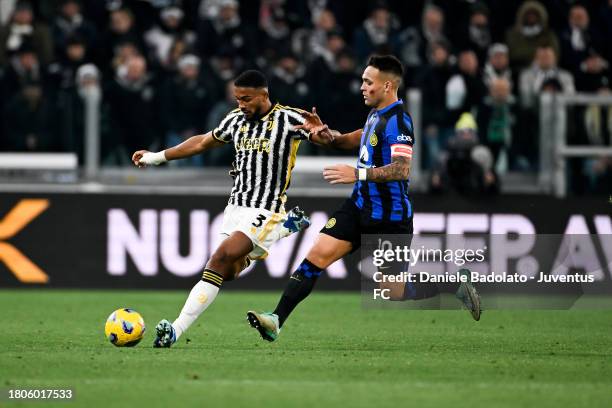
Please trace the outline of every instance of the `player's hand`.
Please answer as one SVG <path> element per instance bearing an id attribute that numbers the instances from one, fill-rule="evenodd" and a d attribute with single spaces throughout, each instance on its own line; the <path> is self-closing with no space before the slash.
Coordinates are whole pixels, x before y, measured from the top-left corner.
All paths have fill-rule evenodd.
<path id="1" fill-rule="evenodd" d="M 343 164 L 339 164 L 324 168 L 323 175 L 324 179 L 328 181 L 331 184 L 351 184 L 357 182 L 356 168 L 348 165 Z"/>
<path id="2" fill-rule="evenodd" d="M 305 130 L 311 132 L 316 127 L 322 126 L 323 124 L 322 120 L 318 115 L 314 106 L 311 112 L 303 111 L 301 114 L 305 121 L 303 124 L 294 126 L 294 130 Z"/>
<path id="3" fill-rule="evenodd" d="M 159 165 L 166 162 L 167 160 L 165 156 L 165 152 L 163 151 L 153 153 L 145 150 L 141 150 L 134 153 L 132 157 L 133 163 L 140 168 L 149 165 Z"/>
<path id="4" fill-rule="evenodd" d="M 132 157 L 132 161 L 134 165 L 140 168 L 146 167 L 146 163 L 141 163 L 141 160 L 144 154 L 149 153 L 149 151 L 145 150 L 139 150 L 134 153 Z"/>
<path id="5" fill-rule="evenodd" d="M 310 132 L 310 136 L 309 141 L 317 145 L 330 145 L 334 143 L 335 137 L 333 131 L 329 129 L 328 125 L 324 124 L 319 126 L 314 127 Z"/>

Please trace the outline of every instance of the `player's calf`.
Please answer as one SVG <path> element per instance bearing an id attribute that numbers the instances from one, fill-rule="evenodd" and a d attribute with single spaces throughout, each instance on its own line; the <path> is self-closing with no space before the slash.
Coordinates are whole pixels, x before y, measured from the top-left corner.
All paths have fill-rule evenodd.
<path id="1" fill-rule="evenodd" d="M 237 267 L 244 269 L 247 262 L 245 258 L 253 248 L 252 241 L 243 232 L 234 232 L 231 236 L 224 240 L 223 242 L 212 255 L 208 262 L 206 267 L 214 271 L 222 276 L 224 280 L 233 280 L 237 272 Z"/>

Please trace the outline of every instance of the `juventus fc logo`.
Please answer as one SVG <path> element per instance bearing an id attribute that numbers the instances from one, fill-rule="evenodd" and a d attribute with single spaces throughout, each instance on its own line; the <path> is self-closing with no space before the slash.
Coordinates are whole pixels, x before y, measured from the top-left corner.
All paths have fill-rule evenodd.
<path id="1" fill-rule="evenodd" d="M 268 121 L 267 124 L 266 130 L 270 131 L 271 130 L 272 130 L 275 125 L 275 123 L 272 119 L 271 121 Z"/>

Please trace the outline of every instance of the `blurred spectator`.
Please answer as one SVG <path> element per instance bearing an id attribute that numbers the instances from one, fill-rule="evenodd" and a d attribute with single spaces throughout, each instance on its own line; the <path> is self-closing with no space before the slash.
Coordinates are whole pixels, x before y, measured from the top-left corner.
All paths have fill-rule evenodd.
<path id="1" fill-rule="evenodd" d="M 262 2 L 259 18 L 258 25 L 259 30 L 257 34 L 259 46 L 258 51 L 254 57 L 254 62 L 259 69 L 265 72 L 269 71 L 277 60 L 283 55 L 288 53 L 291 49 L 291 30 L 284 10 L 281 4 L 283 0 L 268 0 Z M 305 59 L 301 58 L 302 62 Z"/>
<path id="2" fill-rule="evenodd" d="M 308 74 L 310 79 L 311 87 L 316 97 L 320 99 L 322 95 L 328 95 L 327 89 L 330 85 L 332 74 L 337 70 L 336 61 L 336 56 L 345 48 L 346 44 L 341 32 L 337 30 L 333 30 L 328 33 L 326 45 L 325 49 L 320 50 L 319 55 L 308 67 Z"/>
<path id="3" fill-rule="evenodd" d="M 485 63 L 487 56 L 487 52 L 491 44 L 491 36 L 489 24 L 489 17 L 488 10 L 484 4 L 480 3 L 476 3 L 473 7 L 469 18 L 469 22 L 466 28 L 466 31 L 458 41 L 459 48 L 464 49 L 470 49 L 475 51 L 481 66 Z"/>
<path id="4" fill-rule="evenodd" d="M 484 67 L 483 76 L 483 80 L 486 86 L 489 87 L 492 81 L 496 79 L 505 79 L 509 83 L 511 92 L 513 87 L 513 77 L 509 65 L 508 48 L 505 44 L 497 43 L 489 47 L 488 55 L 488 59 Z"/>
<path id="5" fill-rule="evenodd" d="M 132 57 L 138 56 L 142 56 L 141 52 L 137 45 L 133 43 L 126 41 L 127 42 L 119 43 L 113 50 L 113 56 L 109 66 L 110 70 L 109 75 L 113 75 L 120 66 L 125 65 L 128 60 Z"/>
<path id="6" fill-rule="evenodd" d="M 198 47 L 199 51 L 202 55 L 215 56 L 219 54 L 221 50 L 234 56 L 239 56 L 247 61 L 252 61 L 256 54 L 255 35 L 250 27 L 241 24 L 241 19 L 239 13 L 239 3 L 235 0 L 220 0 L 220 7 L 218 15 L 211 20 L 206 20 L 200 21 L 197 32 L 197 35 L 199 43 Z"/>
<path id="7" fill-rule="evenodd" d="M 98 66 L 105 66 L 111 58 L 117 54 L 116 48 L 124 44 L 129 43 L 142 53 L 144 49 L 144 44 L 141 37 L 136 29 L 133 15 L 131 11 L 125 8 L 120 8 L 111 11 L 110 15 L 109 26 L 102 38 L 98 58 Z"/>
<path id="8" fill-rule="evenodd" d="M 16 94 L 9 98 L 4 107 L 4 147 L 7 151 L 26 152 L 42 152 L 57 151 L 59 146 L 55 138 L 55 133 L 52 125 L 53 121 L 53 104 L 46 96 L 42 86 L 38 83 L 33 81 L 25 84 Z"/>
<path id="9" fill-rule="evenodd" d="M 205 132 L 206 118 L 212 106 L 213 100 L 211 94 L 201 78 L 200 71 L 200 59 L 194 55 L 189 54 L 181 57 L 178 63 L 178 73 L 173 77 L 168 79 L 164 85 L 160 97 L 161 119 L 165 133 L 165 146 L 174 146 L 184 141 L 191 136 Z M 179 166 L 189 165 L 202 166 L 203 158 L 200 154 L 189 159 L 178 161 Z"/>
<path id="10" fill-rule="evenodd" d="M 312 102 L 311 95 L 311 91 L 306 78 L 306 70 L 304 65 L 292 54 L 285 54 L 280 57 L 272 69 L 269 78 L 269 88 L 273 99 L 282 103 L 282 104 L 303 109 L 308 109 Z"/>
<path id="11" fill-rule="evenodd" d="M 117 149 L 125 149 L 125 165 L 129 160 L 128 153 L 139 149 L 158 150 L 160 146 L 160 138 L 158 118 L 158 102 L 152 75 L 147 70 L 147 65 L 145 60 L 141 55 L 128 58 L 124 65 L 119 66 L 114 79 L 105 93 L 111 108 L 111 117 L 113 128 L 121 142 Z"/>
<path id="12" fill-rule="evenodd" d="M 561 34 L 561 47 L 562 51 L 560 65 L 569 70 L 575 78 L 577 91 L 593 92 L 603 87 L 607 87 L 610 81 L 609 62 L 601 57 L 601 50 L 605 49 L 603 42 L 591 27 L 589 15 L 585 7 L 579 4 L 575 4 L 570 9 L 567 28 Z"/>
<path id="13" fill-rule="evenodd" d="M 302 28 L 295 30 L 292 36 L 292 50 L 296 55 L 300 55 L 303 60 L 309 63 L 318 57 L 327 53 L 327 44 L 329 34 L 333 32 L 339 32 L 335 17 L 331 10 L 327 9 L 323 9 L 319 13 L 313 14 L 313 23 L 314 27 L 312 29 Z"/>
<path id="14" fill-rule="evenodd" d="M 224 83 L 229 80 L 235 78 L 243 69 L 246 63 L 239 57 L 234 55 L 231 50 L 227 50 L 221 49 L 217 55 L 211 57 L 209 61 L 210 62 L 211 74 L 214 79 L 214 82 L 218 84 Z"/>
<path id="15" fill-rule="evenodd" d="M 559 42 L 556 35 L 549 26 L 548 21 L 548 14 L 542 4 L 536 1 L 527 1 L 522 4 L 517 13 L 515 24 L 506 34 L 506 42 L 510 51 L 510 63 L 512 68 L 519 70 L 529 65 L 533 60 L 537 48 L 541 46 L 550 46 L 558 56 L 559 52 Z"/>
<path id="16" fill-rule="evenodd" d="M 450 52 L 451 45 L 446 38 L 444 30 L 445 18 L 443 10 L 432 4 L 425 6 L 422 16 L 421 28 L 413 27 L 409 27 L 402 31 L 398 36 L 398 55 L 405 65 L 406 71 L 406 82 L 407 86 L 413 85 L 416 72 L 425 64 L 431 54 L 431 50 L 434 44 L 438 44 L 442 43 L 447 44 L 447 51 Z"/>
<path id="17" fill-rule="evenodd" d="M 261 8 L 259 26 L 263 35 L 260 48 L 261 52 L 257 56 L 257 65 L 261 68 L 265 69 L 268 65 L 270 61 L 276 61 L 282 53 L 287 53 L 291 47 L 291 32 L 285 11 L 281 5 L 282 1 L 274 0 L 263 1 Z"/>
<path id="18" fill-rule="evenodd" d="M 9 57 L 26 44 L 32 47 L 40 62 L 44 65 L 50 63 L 53 59 L 53 41 L 48 27 L 43 23 L 35 21 L 32 7 L 30 2 L 21 0 L 17 4 L 15 8 L 9 24 L 5 26 L 0 27 L 0 65 L 5 65 Z"/>
<path id="19" fill-rule="evenodd" d="M 533 63 L 530 68 L 525 69 L 520 73 L 519 88 L 521 106 L 526 109 L 533 109 L 537 108 L 538 101 L 537 97 L 544 89 L 546 84 L 550 90 L 557 90 L 561 93 L 566 94 L 571 94 L 575 93 L 574 81 L 572 75 L 568 72 L 557 67 L 557 58 L 553 47 L 549 46 L 542 46 L 537 48 Z"/>
<path id="20" fill-rule="evenodd" d="M 237 107 L 236 96 L 235 98 L 234 91 L 233 78 L 225 82 L 225 88 L 224 97 L 215 103 L 209 113 L 206 122 L 206 131 L 216 128 L 226 115 L 231 111 Z M 207 163 L 214 166 L 226 166 L 233 162 L 235 153 L 234 148 L 231 144 L 227 144 L 216 149 L 209 151 L 205 157 Z"/>
<path id="21" fill-rule="evenodd" d="M 212 20 L 216 19 L 219 15 L 222 7 L 226 4 L 226 0 L 202 0 L 199 7 L 199 15 L 201 19 Z"/>
<path id="22" fill-rule="evenodd" d="M 368 17 L 363 23 L 363 25 L 355 30 L 354 37 L 354 48 L 358 59 L 360 63 L 365 62 L 370 55 L 374 53 L 391 53 L 397 44 L 398 24 L 395 18 L 387 7 L 382 3 L 378 3 L 373 9 Z"/>
<path id="23" fill-rule="evenodd" d="M 236 98 L 234 94 L 234 90 L 233 79 L 232 79 L 225 82 L 223 98 L 216 101 L 213 105 L 206 119 L 206 124 L 205 129 L 210 130 L 214 129 L 228 113 L 237 107 Z"/>
<path id="24" fill-rule="evenodd" d="M 178 68 L 178 61 L 183 55 L 187 54 L 193 50 L 190 44 L 182 38 L 174 38 L 174 41 L 171 45 L 166 62 L 165 70 L 169 72 L 176 72 Z"/>
<path id="25" fill-rule="evenodd" d="M 323 94 L 319 96 L 316 106 L 322 117 L 326 118 L 326 123 L 343 132 L 349 132 L 362 126 L 361 120 L 368 114 L 369 108 L 364 105 L 361 88 L 361 74 L 354 54 L 349 49 L 344 49 L 337 54 L 335 65 L 335 70 L 331 72 L 327 88 Z M 344 154 L 354 155 L 354 152 L 348 151 L 339 151 L 320 149 L 318 153 L 335 155 Z"/>
<path id="26" fill-rule="evenodd" d="M 520 118 L 519 122 L 520 126 L 517 130 L 517 139 L 515 145 L 519 148 L 515 153 L 515 162 L 519 169 L 528 168 L 533 169 L 538 159 L 538 128 L 532 125 L 538 123 L 539 97 L 542 93 L 549 92 L 567 94 L 573 94 L 575 91 L 573 78 L 570 73 L 557 67 L 557 61 L 555 53 L 551 46 L 542 46 L 537 49 L 532 67 L 523 70 L 520 75 L 519 84 Z"/>
<path id="27" fill-rule="evenodd" d="M 5 71 L 1 87 L 2 93 L 2 99 L 7 100 L 20 91 L 22 87 L 28 84 L 35 83 L 42 85 L 46 85 L 47 80 L 44 68 L 40 63 L 36 53 L 28 44 L 24 44 L 10 59 L 9 63 Z"/>
<path id="28" fill-rule="evenodd" d="M 603 43 L 602 55 L 605 60 L 612 63 L 612 41 L 608 41 L 612 36 L 612 0 L 603 1 L 599 12 L 597 22 L 599 23 L 598 26 L 601 34 L 601 38 L 604 39 Z"/>
<path id="29" fill-rule="evenodd" d="M 49 71 L 54 88 L 68 88 L 74 86 L 74 82 L 76 78 L 77 69 L 87 61 L 87 48 L 86 43 L 81 37 L 73 36 L 64 41 L 64 49 L 58 51 L 59 60 L 49 66 Z"/>
<path id="30" fill-rule="evenodd" d="M 446 107 L 446 85 L 452 75 L 453 71 L 450 61 L 449 45 L 443 41 L 433 42 L 430 51 L 429 64 L 424 68 L 416 82 L 422 93 L 422 103 L 424 138 L 424 148 L 423 165 L 428 168 L 435 163 L 442 147 L 453 133 L 453 121 Z"/>
<path id="31" fill-rule="evenodd" d="M 508 164 L 509 156 L 508 151 L 512 141 L 512 130 L 515 119 L 515 116 L 513 111 L 515 103 L 514 97 L 511 93 L 510 82 L 505 78 L 494 78 L 489 85 L 489 95 L 485 97 L 481 105 L 478 110 L 478 127 L 480 130 L 480 139 L 482 143 L 488 147 L 493 156 L 493 165 L 498 173 L 503 172 L 508 168 Z"/>
<path id="32" fill-rule="evenodd" d="M 84 64 L 77 69 L 70 86 L 63 87 L 59 90 L 56 100 L 56 114 L 58 141 L 62 151 L 75 152 L 78 157 L 79 164 L 84 164 L 85 116 L 85 104 L 84 100 L 86 92 L 101 93 L 100 82 L 100 72 L 94 64 Z M 108 105 L 103 98 L 100 108 L 100 153 L 103 163 L 107 160 L 108 153 L 116 148 L 119 142 L 110 131 Z"/>
<path id="33" fill-rule="evenodd" d="M 154 26 L 144 33 L 144 38 L 145 42 L 151 51 L 151 59 L 156 67 L 160 67 L 165 70 L 172 70 L 174 67 L 171 52 L 174 44 L 179 41 L 183 43 L 186 49 L 193 47 L 196 41 L 195 33 L 186 29 L 183 23 L 184 19 L 184 14 L 181 8 L 174 6 L 161 9 L 159 18 L 160 23 Z"/>
<path id="34" fill-rule="evenodd" d="M 86 46 L 91 48 L 96 46 L 96 38 L 97 36 L 95 26 L 84 17 L 81 11 L 81 5 L 79 0 L 61 0 L 59 12 L 54 21 L 52 29 L 53 33 L 53 37 L 56 54 L 59 54 L 65 50 L 66 46 L 67 40 L 73 37 L 77 37 L 82 38 Z"/>
<path id="35" fill-rule="evenodd" d="M 455 135 L 449 140 L 447 152 L 441 156 L 439 161 L 432 172 L 430 183 L 430 191 L 437 193 L 451 191 L 466 195 L 487 193 L 492 194 L 499 192 L 499 183 L 493 167 L 493 158 L 488 148 L 478 143 L 478 128 L 473 116 L 469 113 L 463 113 L 455 126 Z"/>
<path id="36" fill-rule="evenodd" d="M 479 70 L 478 60 L 474 51 L 467 50 L 460 53 L 458 59 L 457 71 L 449 80 L 446 85 L 446 106 L 453 121 L 457 121 L 462 112 L 472 112 L 481 102 L 487 92 Z"/>
<path id="37" fill-rule="evenodd" d="M 181 3 L 187 3 L 191 0 L 140 0 L 136 1 L 132 0 L 121 0 L 124 6 L 129 8 L 133 14 L 138 28 L 140 32 L 146 32 L 159 22 L 159 16 L 163 10 L 172 7 L 177 7 L 184 11 Z"/>

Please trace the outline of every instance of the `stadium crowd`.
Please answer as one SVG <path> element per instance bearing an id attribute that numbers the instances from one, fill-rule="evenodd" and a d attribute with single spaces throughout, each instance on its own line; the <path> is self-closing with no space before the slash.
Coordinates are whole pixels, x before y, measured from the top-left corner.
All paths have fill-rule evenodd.
<path id="1" fill-rule="evenodd" d="M 129 165 L 131 152 L 141 148 L 157 149 L 175 144 L 189 136 L 212 129 L 234 105 L 231 80 L 244 69 L 256 68 L 268 73 L 272 98 L 283 104 L 308 109 L 313 105 L 331 127 L 347 132 L 359 128 L 367 114 L 360 92 L 360 74 L 371 53 L 394 53 L 406 66 L 404 87 L 422 90 L 422 135 L 418 136 L 425 168 L 442 169 L 465 139 L 460 123 L 472 129 L 472 144 L 486 146 L 493 160 L 488 166 L 496 171 L 538 169 L 538 95 L 545 91 L 567 94 L 578 92 L 610 93 L 610 63 L 612 59 L 612 0 L 571 1 L 567 0 L 518 1 L 514 0 L 394 0 L 382 1 L 280 0 L 1 0 L 0 11 L 0 151 L 75 151 L 83 161 L 84 120 L 82 95 L 89 88 L 101 90 L 101 147 L 103 164 Z M 572 110 L 569 144 L 611 145 L 612 107 L 588 106 Z M 610 190 L 612 159 L 608 158 L 575 161 L 583 183 L 595 189 Z M 221 149 L 184 163 L 190 165 L 223 165 L 231 162 L 231 150 Z M 301 153 L 330 154 L 308 144 Z M 432 181 L 433 188 L 441 187 L 441 170 Z M 459 120 L 467 112 L 473 119 Z"/>

